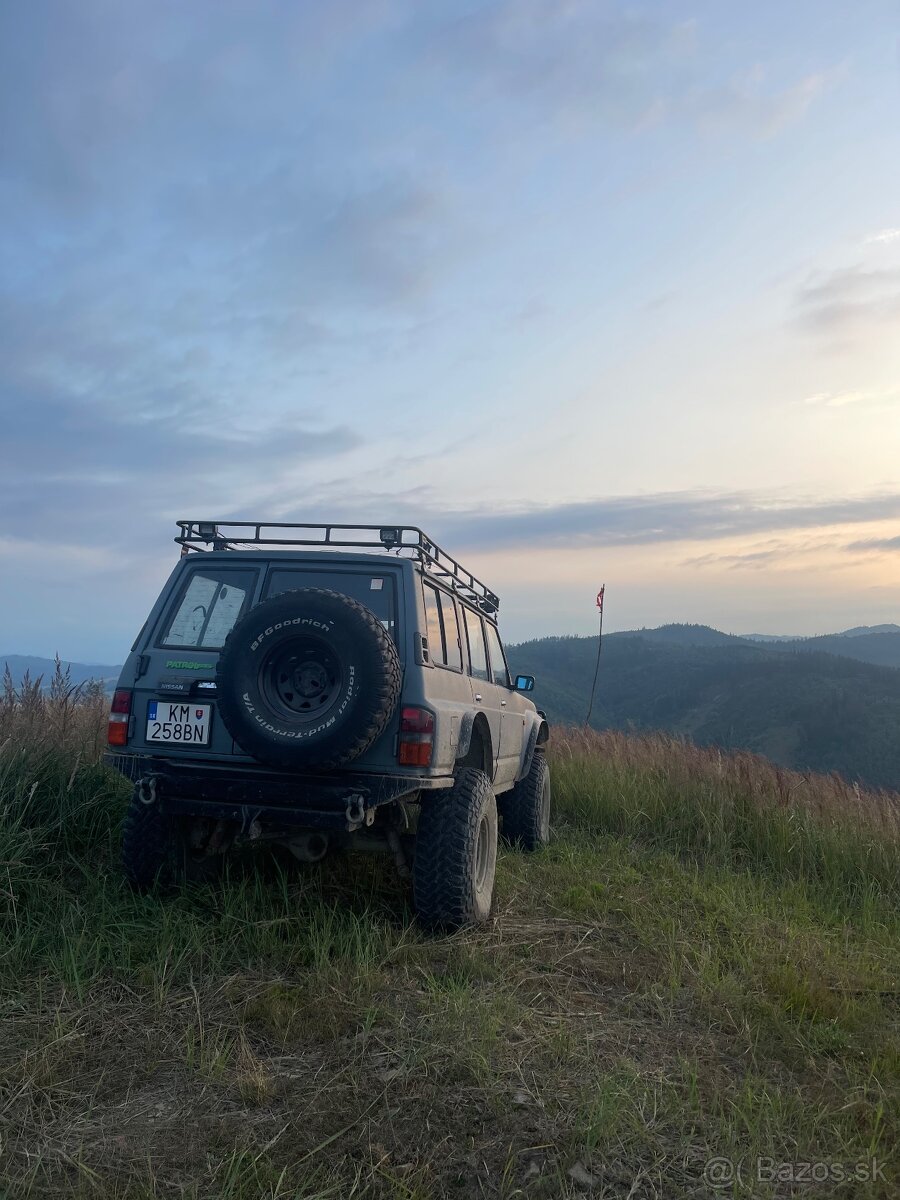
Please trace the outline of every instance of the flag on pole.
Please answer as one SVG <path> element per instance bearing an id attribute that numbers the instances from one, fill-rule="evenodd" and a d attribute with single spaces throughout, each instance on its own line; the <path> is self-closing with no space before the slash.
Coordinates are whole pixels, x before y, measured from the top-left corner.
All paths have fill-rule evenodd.
<path id="1" fill-rule="evenodd" d="M 597 594 L 596 603 L 599 613 L 598 651 L 594 677 L 591 690 L 590 699 L 587 715 L 583 726 L 588 729 L 593 707 L 598 676 L 602 646 L 603 616 L 603 608 L 605 593 L 605 585 L 604 583 Z"/>

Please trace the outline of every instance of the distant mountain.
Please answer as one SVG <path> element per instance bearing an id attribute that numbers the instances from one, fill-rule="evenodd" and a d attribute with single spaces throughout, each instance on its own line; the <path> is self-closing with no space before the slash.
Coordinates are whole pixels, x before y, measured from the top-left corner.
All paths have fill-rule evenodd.
<path id="1" fill-rule="evenodd" d="M 736 638 L 704 645 L 680 643 L 669 634 L 654 638 L 655 630 L 605 637 L 592 725 L 598 728 L 665 730 L 690 737 L 699 743 L 750 749 L 796 770 L 836 771 L 875 786 L 900 788 L 900 671 L 809 647 L 809 642 L 762 644 Z M 544 638 L 508 648 L 512 669 L 536 675 L 535 701 L 556 722 L 580 723 L 584 720 L 596 660 L 597 638 Z"/>
<path id="2" fill-rule="evenodd" d="M 774 650 L 802 653 L 821 653 L 839 655 L 882 666 L 900 667 L 900 626 L 888 624 L 870 627 L 861 626 L 843 633 L 805 638 L 795 638 L 779 635 L 748 635 L 741 637 L 727 634 L 706 625 L 682 624 L 667 624 L 657 628 L 632 630 L 606 635 L 604 640 L 640 637 L 652 643 L 685 646 L 736 646 L 740 645 L 767 646 Z"/>
<path id="3" fill-rule="evenodd" d="M 645 628 L 618 632 L 606 635 L 606 639 L 639 637 L 653 642 L 687 646 L 705 646 L 731 644 L 741 641 L 737 637 L 724 633 L 709 626 L 700 624 L 667 624 L 653 629 Z"/>
<path id="4" fill-rule="evenodd" d="M 14 682 L 18 687 L 27 672 L 32 680 L 42 675 L 45 686 L 52 679 L 55 669 L 55 660 L 41 657 L 16 655 L 0 655 L 0 673 L 8 665 Z M 75 684 L 85 683 L 92 679 L 101 681 L 109 687 L 113 686 L 118 678 L 121 667 L 107 664 L 86 664 L 63 661 L 63 669 L 69 668 L 71 682 Z"/>
<path id="5" fill-rule="evenodd" d="M 900 634 L 900 625 L 893 623 L 887 623 L 874 626 L 858 626 L 844 631 L 834 636 L 846 638 L 854 638 L 874 634 L 890 633 L 895 634 Z"/>
<path id="6" fill-rule="evenodd" d="M 738 636 L 743 640 L 766 643 L 771 642 L 782 642 L 800 640 L 793 635 L 777 635 L 767 634 L 751 633 Z"/>
<path id="7" fill-rule="evenodd" d="M 792 641 L 779 641 L 778 650 L 800 653 L 824 653 L 842 656 L 881 666 L 900 667 L 900 628 L 893 632 L 891 626 L 880 626 L 874 628 L 883 632 L 855 632 L 851 634 L 828 635 Z"/>

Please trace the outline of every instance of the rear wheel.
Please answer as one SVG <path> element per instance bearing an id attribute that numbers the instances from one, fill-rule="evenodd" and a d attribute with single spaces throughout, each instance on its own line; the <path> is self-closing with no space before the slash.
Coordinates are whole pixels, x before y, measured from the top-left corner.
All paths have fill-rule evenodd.
<path id="1" fill-rule="evenodd" d="M 528 774 L 512 790 L 501 797 L 500 808 L 504 840 L 527 851 L 535 851 L 548 843 L 550 838 L 550 806 L 551 796 L 549 768 L 544 754 L 536 748 Z"/>
<path id="2" fill-rule="evenodd" d="M 221 872 L 224 854 L 207 854 L 202 829 L 166 816 L 161 812 L 157 803 L 144 804 L 136 787 L 123 823 L 121 854 L 123 871 L 130 884 L 138 890 L 146 890 L 158 883 L 164 887 L 185 883 L 213 882 Z"/>
<path id="3" fill-rule="evenodd" d="M 484 772 L 475 768 L 462 768 L 451 790 L 433 793 L 422 802 L 416 836 L 413 869 L 413 891 L 415 908 L 421 921 L 430 927 L 452 929 L 483 922 L 489 917 L 492 903 L 497 851 L 497 807 L 490 781 Z"/>

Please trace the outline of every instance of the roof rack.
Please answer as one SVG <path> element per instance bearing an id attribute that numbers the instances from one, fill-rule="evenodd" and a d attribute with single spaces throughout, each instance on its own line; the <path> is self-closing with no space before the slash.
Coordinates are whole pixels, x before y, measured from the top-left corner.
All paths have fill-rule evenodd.
<path id="1" fill-rule="evenodd" d="M 400 526 L 227 521 L 178 520 L 179 535 L 174 539 L 182 548 L 182 556 L 192 551 L 233 550 L 264 547 L 338 549 L 349 548 L 373 550 L 415 559 L 420 562 L 427 573 L 486 613 L 497 614 L 500 598 L 418 527 Z"/>

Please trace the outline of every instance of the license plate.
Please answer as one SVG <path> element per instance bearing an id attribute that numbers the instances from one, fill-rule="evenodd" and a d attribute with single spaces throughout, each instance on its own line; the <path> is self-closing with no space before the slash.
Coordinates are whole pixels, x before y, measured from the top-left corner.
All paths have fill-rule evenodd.
<path id="1" fill-rule="evenodd" d="M 212 705 L 199 705 L 182 702 L 160 701 L 152 701 L 148 704 L 146 742 L 157 742 L 207 745 L 210 740 L 211 714 Z"/>

